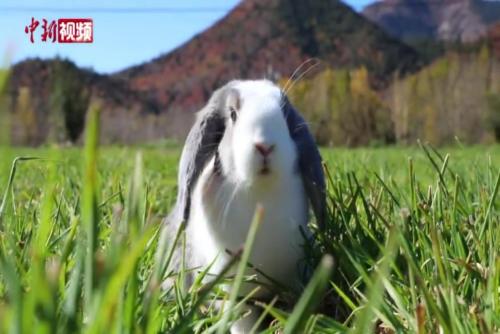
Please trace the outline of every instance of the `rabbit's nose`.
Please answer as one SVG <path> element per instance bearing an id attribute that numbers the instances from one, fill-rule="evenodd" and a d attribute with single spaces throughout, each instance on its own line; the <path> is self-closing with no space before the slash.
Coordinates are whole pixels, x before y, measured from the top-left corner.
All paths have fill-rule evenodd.
<path id="1" fill-rule="evenodd" d="M 270 144 L 260 143 L 259 142 L 254 144 L 256 149 L 263 157 L 267 157 L 273 150 L 275 146 L 274 144 Z"/>

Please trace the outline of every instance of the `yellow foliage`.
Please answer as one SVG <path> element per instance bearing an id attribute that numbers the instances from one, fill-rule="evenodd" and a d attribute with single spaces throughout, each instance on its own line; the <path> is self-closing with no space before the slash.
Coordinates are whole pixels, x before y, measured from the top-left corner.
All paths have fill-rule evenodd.
<path id="1" fill-rule="evenodd" d="M 351 90 L 354 94 L 358 94 L 362 95 L 371 92 L 371 89 L 369 85 L 369 79 L 368 72 L 365 67 L 361 67 L 361 68 L 353 70 L 352 72 L 350 84 L 351 84 Z"/>
<path id="2" fill-rule="evenodd" d="M 393 136 L 389 110 L 374 91 L 369 86 L 369 76 L 366 68 L 360 68 L 352 71 L 327 69 L 310 79 L 304 79 L 299 82 L 288 91 L 288 95 L 292 102 L 305 116 L 312 132 L 320 144 L 327 145 L 366 145 L 377 142 L 385 143 L 391 142 Z"/>
<path id="3" fill-rule="evenodd" d="M 490 130 L 486 120 L 488 111 L 487 94 L 495 84 L 495 77 L 500 77 L 500 64 L 491 57 L 488 49 L 484 46 L 477 55 L 450 54 L 439 60 L 417 73 L 403 79 L 396 79 L 393 85 L 392 112 L 395 126 L 396 140 L 404 142 L 413 142 L 419 139 L 437 144 L 453 143 L 457 136 L 462 143 L 479 143 Z"/>
<path id="4" fill-rule="evenodd" d="M 37 129 L 37 123 L 36 116 L 31 100 L 30 91 L 28 87 L 20 87 L 19 92 L 16 103 L 16 114 L 19 120 L 23 138 L 23 142 L 30 144 L 36 143 Z"/>

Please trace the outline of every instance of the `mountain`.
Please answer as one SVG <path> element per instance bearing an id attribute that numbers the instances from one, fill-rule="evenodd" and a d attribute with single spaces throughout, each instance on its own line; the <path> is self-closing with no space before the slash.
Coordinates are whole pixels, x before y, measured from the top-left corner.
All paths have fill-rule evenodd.
<path id="1" fill-rule="evenodd" d="M 108 142 L 129 142 L 150 140 L 167 136 L 181 138 L 187 133 L 193 118 L 193 113 L 203 105 L 214 89 L 235 78 L 260 78 L 265 77 L 276 80 L 287 78 L 306 60 L 313 58 L 321 60 L 318 71 L 329 67 L 346 68 L 367 67 L 373 87 L 385 87 L 395 72 L 403 73 L 416 71 L 422 63 L 416 51 L 392 37 L 339 0 L 244 0 L 214 25 L 171 52 L 143 64 L 126 69 L 112 75 L 99 75 L 89 70 L 77 68 L 73 63 L 56 60 L 29 60 L 16 64 L 12 70 L 10 89 L 14 111 L 22 88 L 28 88 L 38 124 L 34 142 L 44 141 L 51 133 L 50 114 L 55 112 L 54 105 L 64 106 L 81 100 L 85 105 L 98 98 L 103 106 L 103 141 Z M 77 107 L 73 105 L 79 117 L 74 117 L 71 112 L 64 115 L 66 127 L 70 139 L 74 141 L 81 131 L 83 117 Z M 57 97 L 73 94 L 77 99 L 67 99 L 61 102 Z M 26 133 L 20 130 L 20 143 Z M 76 129 L 68 129 L 68 124 Z"/>
<path id="2" fill-rule="evenodd" d="M 362 14 L 370 20 L 382 27 L 393 36 L 409 42 L 424 40 L 436 40 L 467 43 L 474 42 L 486 35 L 490 26 L 496 22 L 500 22 L 500 2 L 488 0 L 384 0 L 375 2 L 364 9 Z"/>
<path id="3" fill-rule="evenodd" d="M 129 88 L 126 84 L 109 76 L 97 74 L 91 70 L 80 68 L 70 61 L 56 58 L 50 60 L 28 59 L 17 64 L 11 68 L 8 88 L 14 120 L 13 143 L 30 144 L 38 144 L 44 142 L 50 135 L 56 125 L 61 128 L 68 140 L 74 141 L 78 140 L 83 130 L 86 111 L 91 101 L 98 101 L 103 110 L 102 117 L 102 131 L 104 135 L 105 142 L 130 142 L 149 139 L 148 134 L 141 132 L 137 132 L 130 136 L 126 130 L 130 127 L 129 123 L 137 121 L 158 112 L 158 108 L 155 103 Z M 122 124 L 126 129 L 119 129 Z"/>
<path id="4" fill-rule="evenodd" d="M 386 80 L 394 71 L 406 72 L 417 68 L 419 60 L 414 50 L 390 37 L 380 29 L 340 1 L 332 0 L 327 1 L 321 0 L 308 1 L 296 0 L 246 0 L 239 4 L 226 16 L 214 25 L 175 50 L 150 62 L 127 69 L 114 76 L 126 82 L 135 90 L 143 92 L 157 101 L 159 105 L 173 113 L 197 110 L 215 88 L 234 78 L 256 78 L 269 77 L 274 79 L 287 78 L 301 63 L 311 58 L 319 58 L 323 63 L 322 67 L 354 67 L 365 65 L 373 77 L 375 82 Z"/>

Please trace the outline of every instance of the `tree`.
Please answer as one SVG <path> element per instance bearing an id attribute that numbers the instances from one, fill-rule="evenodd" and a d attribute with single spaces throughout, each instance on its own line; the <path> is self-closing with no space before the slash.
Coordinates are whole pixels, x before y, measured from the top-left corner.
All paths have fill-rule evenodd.
<path id="1" fill-rule="evenodd" d="M 489 93 L 487 97 L 488 103 L 488 112 L 486 121 L 488 125 L 492 130 L 494 134 L 496 141 L 500 143 L 500 94 Z"/>
<path id="2" fill-rule="evenodd" d="M 10 117 L 10 113 L 8 109 L 8 102 L 7 95 L 5 91 L 9 74 L 8 70 L 0 69 L 0 145 L 10 144 L 11 126 Z"/>
<path id="3" fill-rule="evenodd" d="M 18 94 L 16 101 L 16 114 L 18 118 L 20 127 L 21 134 L 21 138 L 22 142 L 29 145 L 33 145 L 37 144 L 37 137 L 38 133 L 37 124 L 37 118 L 32 103 L 30 93 L 30 89 L 27 87 L 21 87 Z"/>
<path id="4" fill-rule="evenodd" d="M 419 72 L 402 79 L 396 79 L 392 87 L 392 101 L 391 105 L 397 140 L 410 143 L 418 139 L 441 145 L 454 142 L 456 137 L 465 143 L 477 143 L 487 139 L 490 123 L 494 124 L 496 118 L 495 109 L 495 98 L 486 96 L 499 93 L 498 72 L 499 62 L 492 57 L 487 46 L 473 53 L 450 53 Z"/>
<path id="5" fill-rule="evenodd" d="M 67 61 L 58 61 L 55 66 L 51 100 L 51 109 L 50 113 L 51 121 L 51 139 L 56 141 L 69 140 L 72 142 L 76 142 L 80 136 L 84 128 L 86 112 L 89 106 L 90 94 L 85 84 L 78 75 L 74 68 Z"/>
<path id="6" fill-rule="evenodd" d="M 394 129 L 389 108 L 370 87 L 368 71 L 363 67 L 352 71 L 343 69 L 337 70 L 327 69 L 310 79 L 304 79 L 296 83 L 288 92 L 291 101 L 305 115 L 312 132 L 320 145 L 345 145 L 350 146 L 367 145 L 375 143 L 394 143 Z"/>

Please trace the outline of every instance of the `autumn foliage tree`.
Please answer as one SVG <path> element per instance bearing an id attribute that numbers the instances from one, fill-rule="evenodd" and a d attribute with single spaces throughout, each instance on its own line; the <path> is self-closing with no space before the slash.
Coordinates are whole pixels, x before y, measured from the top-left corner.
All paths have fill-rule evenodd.
<path id="1" fill-rule="evenodd" d="M 437 145 L 445 145 L 459 141 L 467 144 L 500 141 L 500 60 L 491 54 L 491 49 L 486 43 L 483 47 L 467 52 L 451 52 L 415 74 L 400 78 L 396 75 L 392 85 L 387 91 L 375 92 L 370 85 L 369 74 L 364 67 L 352 70 L 342 69 L 327 69 L 312 78 L 299 80 L 291 85 L 287 92 L 291 100 L 305 115 L 318 142 L 323 145 L 340 145 L 355 146 L 392 143 L 413 144 L 419 139 Z"/>
<path id="2" fill-rule="evenodd" d="M 488 107 L 487 122 L 490 128 L 493 132 L 495 136 L 496 141 L 500 143 L 500 93 L 489 93 L 488 96 Z"/>
<path id="3" fill-rule="evenodd" d="M 17 130 L 20 134 L 20 138 L 22 138 L 23 142 L 32 145 L 36 145 L 38 141 L 39 132 L 38 125 L 37 116 L 35 112 L 30 93 L 30 89 L 27 87 L 21 87 L 16 101 L 16 111 L 15 113 L 17 117 Z"/>
<path id="4" fill-rule="evenodd" d="M 326 145 L 343 145 L 352 146 L 393 143 L 394 139 L 393 128 L 389 108 L 376 93 L 370 87 L 367 69 L 363 67 L 353 70 L 339 69 L 341 70 L 327 69 L 311 79 L 294 82 L 287 91 L 288 96 L 297 108 L 305 115 L 311 129 L 319 144 Z"/>
<path id="5" fill-rule="evenodd" d="M 478 52 L 472 53 L 448 54 L 420 72 L 405 78 L 395 80 L 391 90 L 392 101 L 391 105 L 397 141 L 403 143 L 413 143 L 418 139 L 430 142 L 437 145 L 449 144 L 457 140 L 464 143 L 472 143 L 489 142 L 494 139 L 495 132 L 498 127 L 499 112 L 496 97 L 500 92 L 500 64 L 490 53 L 489 48 L 485 46 Z"/>
<path id="6" fill-rule="evenodd" d="M 71 63 L 63 61 L 56 62 L 51 98 L 50 101 L 51 134 L 52 140 L 58 141 L 67 140 L 73 142 L 77 141 L 84 128 L 86 112 L 88 108 L 90 99 L 90 92 L 83 82 L 79 80 L 78 73 L 72 67 Z"/>

